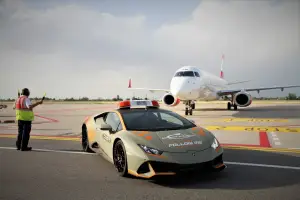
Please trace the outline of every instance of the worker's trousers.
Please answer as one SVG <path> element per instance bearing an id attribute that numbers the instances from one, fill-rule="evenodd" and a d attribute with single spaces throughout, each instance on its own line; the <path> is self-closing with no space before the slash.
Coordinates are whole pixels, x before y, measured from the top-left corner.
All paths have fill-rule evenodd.
<path id="1" fill-rule="evenodd" d="M 32 122 L 30 121 L 28 121 L 18 120 L 18 134 L 16 144 L 17 148 L 20 149 L 22 148 L 23 149 L 28 147 L 29 140 L 30 138 L 31 126 Z"/>

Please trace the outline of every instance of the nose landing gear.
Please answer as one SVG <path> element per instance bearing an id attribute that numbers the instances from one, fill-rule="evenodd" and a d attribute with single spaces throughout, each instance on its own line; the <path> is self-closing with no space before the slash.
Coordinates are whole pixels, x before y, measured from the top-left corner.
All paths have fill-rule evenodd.
<path id="1" fill-rule="evenodd" d="M 194 101 L 188 100 L 185 104 L 185 115 L 192 115 L 193 113 L 193 109 L 195 109 L 195 102 Z"/>

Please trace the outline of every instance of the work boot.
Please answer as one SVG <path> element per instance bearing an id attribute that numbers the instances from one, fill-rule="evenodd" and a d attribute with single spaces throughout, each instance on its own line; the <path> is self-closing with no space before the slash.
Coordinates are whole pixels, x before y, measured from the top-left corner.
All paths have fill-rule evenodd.
<path id="1" fill-rule="evenodd" d="M 17 140 L 16 143 L 17 150 L 20 150 L 21 148 L 21 146 Z"/>
<path id="2" fill-rule="evenodd" d="M 22 148 L 21 151 L 31 151 L 32 149 L 32 147 L 24 147 L 26 148 Z"/>

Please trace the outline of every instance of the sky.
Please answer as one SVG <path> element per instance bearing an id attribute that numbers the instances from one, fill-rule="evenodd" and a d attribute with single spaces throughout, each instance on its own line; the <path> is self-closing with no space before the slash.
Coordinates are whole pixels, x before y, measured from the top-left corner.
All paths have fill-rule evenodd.
<path id="1" fill-rule="evenodd" d="M 133 92 L 127 90 L 128 80 L 132 78 L 132 87 L 143 87 L 169 89 L 171 79 L 177 69 L 184 65 L 196 66 L 211 73 L 219 75 L 222 53 L 225 57 L 223 68 L 225 79 L 232 81 L 252 80 L 251 82 L 234 86 L 242 88 L 300 84 L 300 1 L 294 0 L 236 1 L 224 0 L 204 1 L 196 0 L 182 1 L 176 0 L 168 1 L 124 0 L 120 1 L 114 0 L 53 0 L 49 1 L 31 0 L 0 0 L 0 98 L 16 98 L 17 90 L 26 87 L 31 90 L 31 96 L 42 96 L 45 91 L 49 97 L 62 98 L 69 97 L 110 98 L 119 95 L 123 97 L 131 97 Z M 300 89 L 288 89 L 283 92 L 279 90 L 271 91 L 261 91 L 259 96 L 285 96 L 290 92 L 300 95 Z M 153 94 L 149 92 L 135 91 L 135 96 L 161 97 L 163 93 Z M 250 93 L 257 97 L 258 93 Z"/>

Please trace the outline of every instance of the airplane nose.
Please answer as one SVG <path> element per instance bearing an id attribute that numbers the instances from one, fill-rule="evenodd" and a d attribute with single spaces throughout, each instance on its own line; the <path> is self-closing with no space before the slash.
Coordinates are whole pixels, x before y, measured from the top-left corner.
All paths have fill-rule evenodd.
<path id="1" fill-rule="evenodd" d="M 174 82 L 171 86 L 171 93 L 175 96 L 182 99 L 189 94 L 189 90 L 188 83 L 184 80 L 182 81 Z"/>

